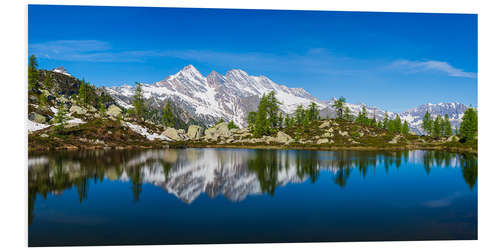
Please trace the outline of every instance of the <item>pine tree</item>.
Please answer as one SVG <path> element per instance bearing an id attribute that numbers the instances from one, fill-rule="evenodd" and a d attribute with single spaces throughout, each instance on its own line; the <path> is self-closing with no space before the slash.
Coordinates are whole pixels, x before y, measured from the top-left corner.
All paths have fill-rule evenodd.
<path id="1" fill-rule="evenodd" d="M 424 116 L 423 119 L 422 127 L 425 132 L 429 135 L 431 135 L 433 132 L 433 122 L 430 114 L 429 111 L 427 111 Z"/>
<path id="2" fill-rule="evenodd" d="M 304 116 L 304 112 L 303 107 L 304 106 L 300 105 L 296 108 L 295 115 L 295 122 L 298 124 L 296 125 L 301 125 L 303 124 Z"/>
<path id="3" fill-rule="evenodd" d="M 443 136 L 444 136 L 448 137 L 452 135 L 452 128 L 451 123 L 449 119 L 449 115 L 447 114 L 446 113 L 443 123 Z"/>
<path id="4" fill-rule="evenodd" d="M 35 88 L 36 88 L 37 82 L 38 82 L 39 74 L 37 69 L 38 65 L 37 59 L 35 55 L 31 55 L 29 58 L 28 67 L 28 90 L 31 91 Z"/>
<path id="5" fill-rule="evenodd" d="M 478 133 L 478 118 L 477 111 L 471 107 L 465 111 L 465 112 L 461 122 L 460 127 L 459 133 L 460 137 L 466 141 L 474 141 Z"/>
<path id="6" fill-rule="evenodd" d="M 145 103 L 143 95 L 141 86 L 140 84 L 136 82 L 136 86 L 135 93 L 133 97 L 133 102 L 134 112 L 137 118 L 143 119 L 144 115 L 145 107 Z"/>
<path id="7" fill-rule="evenodd" d="M 61 130 L 64 125 L 65 125 L 67 120 L 68 120 L 66 108 L 64 104 L 62 103 L 59 104 L 58 110 L 54 118 L 54 123 L 57 124 L 56 129 Z"/>
<path id="8" fill-rule="evenodd" d="M 394 121 L 394 132 L 397 133 L 401 133 L 402 131 L 402 127 L 401 120 L 399 115 L 396 115 L 396 117 Z"/>
<path id="9" fill-rule="evenodd" d="M 309 106 L 309 107 L 307 111 L 308 120 L 310 121 L 314 121 L 319 119 L 319 112 L 318 107 L 316 103 L 312 102 Z"/>
<path id="10" fill-rule="evenodd" d="M 410 129 L 409 128 L 408 122 L 405 120 L 403 125 L 401 133 L 406 135 L 409 134 Z"/>
<path id="11" fill-rule="evenodd" d="M 437 138 L 441 136 L 441 117 L 438 115 L 435 119 L 433 123 L 432 134 L 433 137 Z"/>
<path id="12" fill-rule="evenodd" d="M 165 126 L 170 127 L 174 127 L 175 125 L 174 115 L 172 111 L 171 105 L 169 101 L 167 101 L 164 107 L 162 117 L 162 122 Z"/>
<path id="13" fill-rule="evenodd" d="M 387 110 L 384 115 L 383 126 L 384 129 L 388 130 L 389 126 L 389 122 L 390 122 Z"/>
<path id="14" fill-rule="evenodd" d="M 363 106 L 361 111 L 358 115 L 355 121 L 357 123 L 364 125 L 368 125 L 368 120 L 366 107 L 364 106 Z"/>
<path id="15" fill-rule="evenodd" d="M 341 98 L 335 100 L 333 106 L 333 107 L 336 111 L 336 117 L 342 119 L 346 118 L 345 117 L 344 115 L 345 108 L 344 110 L 344 105 L 346 101 L 347 100 L 343 97 L 339 97 Z"/>
<path id="16" fill-rule="evenodd" d="M 88 88 L 87 84 L 83 78 L 80 83 L 80 85 L 78 94 L 81 105 L 85 106 L 86 107 L 88 103 Z"/>
<path id="17" fill-rule="evenodd" d="M 341 118 L 347 121 L 351 121 L 349 122 L 353 121 L 353 115 L 352 115 L 350 110 L 349 107 L 346 106 L 344 109 L 343 114 L 343 118 Z"/>

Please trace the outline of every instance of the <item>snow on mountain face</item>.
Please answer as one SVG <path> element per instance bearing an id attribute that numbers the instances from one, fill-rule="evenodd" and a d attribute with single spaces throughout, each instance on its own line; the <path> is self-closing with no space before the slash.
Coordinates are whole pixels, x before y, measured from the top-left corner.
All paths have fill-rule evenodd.
<path id="1" fill-rule="evenodd" d="M 58 67 L 52 70 L 52 72 L 60 73 L 68 76 L 72 76 L 73 75 L 69 74 L 63 66 L 59 66 L 61 67 Z"/>
<path id="2" fill-rule="evenodd" d="M 230 70 L 224 76 L 214 71 L 206 77 L 200 74 L 194 66 L 188 65 L 176 74 L 172 75 L 161 81 L 151 84 L 141 84 L 145 98 L 149 99 L 160 108 L 168 99 L 197 119 L 203 121 L 208 125 L 213 124 L 221 118 L 234 121 L 237 125 L 242 126 L 246 124 L 245 118 L 249 112 L 257 109 L 258 101 L 261 96 L 274 90 L 277 98 L 282 103 L 281 108 L 285 113 L 292 113 L 299 104 L 308 105 L 312 102 L 316 102 L 320 108 L 326 107 L 325 103 L 307 93 L 304 89 L 287 87 L 276 83 L 264 76 L 251 76 L 239 69 Z M 119 87 L 106 88 L 107 92 L 114 98 L 116 102 L 124 107 L 129 108 L 131 104 L 135 86 L 124 85 Z"/>
<path id="3" fill-rule="evenodd" d="M 459 126 L 464 113 L 468 108 L 466 105 L 455 102 L 450 103 L 442 103 L 434 104 L 430 103 L 422 105 L 404 112 L 400 114 L 401 119 L 407 121 L 412 131 L 418 134 L 422 134 L 424 133 L 421 127 L 425 113 L 426 113 L 428 110 L 433 120 L 438 116 L 444 117 L 447 113 L 448 114 L 453 129 Z"/>
<path id="4" fill-rule="evenodd" d="M 188 116 L 203 122 L 209 126 L 214 124 L 221 118 L 227 121 L 232 120 L 239 126 L 246 126 L 245 118 L 250 111 L 256 111 L 260 96 L 274 90 L 278 100 L 282 103 L 280 107 L 285 113 L 292 114 L 299 105 L 307 106 L 312 102 L 317 103 L 320 110 L 320 116 L 324 118 L 328 117 L 332 118 L 336 117 L 335 111 L 332 107 L 335 100 L 323 101 L 316 98 L 301 88 L 291 88 L 276 83 L 264 76 L 252 76 L 239 69 L 233 69 L 222 75 L 214 71 L 205 77 L 192 65 L 188 65 L 176 74 L 172 75 L 161 81 L 151 84 L 141 84 L 144 95 L 154 107 L 161 108 L 168 99 L 182 110 L 186 111 Z M 446 103 L 432 104 L 428 103 L 399 114 L 402 120 L 406 120 L 409 124 L 411 131 L 419 134 L 423 134 L 421 127 L 423 115 L 428 109 L 433 119 L 438 115 L 443 116 L 448 113 L 453 127 L 458 126 L 467 107 L 459 103 Z M 118 104 L 125 108 L 131 108 L 132 98 L 136 86 L 124 85 L 119 87 L 105 88 Z M 367 110 L 368 117 L 372 118 L 375 114 L 376 120 L 383 120 L 386 111 L 377 107 L 367 106 L 363 104 L 357 104 L 345 103 L 350 110 L 352 115 L 358 115 L 364 105 Z M 387 111 L 389 118 L 394 119 L 398 113 Z"/>

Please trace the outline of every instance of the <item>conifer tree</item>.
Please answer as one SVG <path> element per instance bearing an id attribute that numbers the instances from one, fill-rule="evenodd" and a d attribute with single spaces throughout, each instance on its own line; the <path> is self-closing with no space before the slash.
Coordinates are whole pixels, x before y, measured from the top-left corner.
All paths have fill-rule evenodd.
<path id="1" fill-rule="evenodd" d="M 47 72 L 47 74 L 43 82 L 43 86 L 48 90 L 52 89 L 52 81 L 51 74 Z"/>
<path id="2" fill-rule="evenodd" d="M 401 120 L 399 115 L 396 115 L 396 117 L 394 121 L 394 132 L 397 133 L 401 133 L 402 131 L 402 127 Z"/>
<path id="3" fill-rule="evenodd" d="M 409 134 L 410 129 L 409 128 L 408 122 L 405 120 L 403 125 L 401 133 L 406 135 Z"/>
<path id="4" fill-rule="evenodd" d="M 28 90 L 31 91 L 35 88 L 38 81 L 39 76 L 38 69 L 37 71 L 38 64 L 37 59 L 35 55 L 31 55 L 29 58 L 28 67 Z"/>
<path id="5" fill-rule="evenodd" d="M 175 125 L 174 115 L 169 101 L 167 101 L 164 107 L 162 117 L 162 121 L 165 126 L 170 127 L 174 127 Z"/>
<path id="6" fill-rule="evenodd" d="M 432 134 L 432 136 L 436 138 L 441 136 L 441 117 L 438 115 L 435 119 L 433 123 Z"/>
<path id="7" fill-rule="evenodd" d="M 300 105 L 296 108 L 295 115 L 295 121 L 298 125 L 302 125 L 303 124 L 304 116 L 304 112 L 303 107 L 304 106 Z"/>
<path id="8" fill-rule="evenodd" d="M 316 103 L 312 102 L 309 106 L 309 107 L 307 111 L 308 120 L 310 121 L 314 121 L 319 119 L 319 112 L 318 107 Z"/>
<path id="9" fill-rule="evenodd" d="M 387 110 L 384 115 L 383 126 L 384 129 L 388 130 L 389 126 L 389 122 L 390 122 Z"/>
<path id="10" fill-rule="evenodd" d="M 452 128 L 451 123 L 449 119 L 449 115 L 447 114 L 446 113 L 443 123 L 443 136 L 444 136 L 448 137 L 452 135 Z"/>
<path id="11" fill-rule="evenodd" d="M 342 119 L 346 118 L 345 117 L 344 114 L 345 108 L 344 110 L 344 105 L 346 101 L 347 100 L 343 97 L 340 97 L 334 101 L 333 107 L 336 111 L 336 117 Z"/>
<path id="12" fill-rule="evenodd" d="M 343 114 L 343 118 L 341 118 L 347 121 L 353 121 L 353 115 L 352 115 L 350 110 L 349 107 L 346 106 L 344 109 Z"/>
<path id="13" fill-rule="evenodd" d="M 459 133 L 460 137 L 466 141 L 473 141 L 476 137 L 478 133 L 478 118 L 477 111 L 471 107 L 465 111 L 463 118 L 462 116 L 462 123 L 460 124 L 460 128 Z"/>
<path id="14" fill-rule="evenodd" d="M 145 107 L 145 103 L 143 95 L 141 86 L 140 84 L 136 82 L 136 86 L 135 93 L 133 97 L 133 102 L 134 112 L 137 117 L 142 119 L 144 115 Z"/>
<path id="15" fill-rule="evenodd" d="M 64 104 L 62 103 L 59 104 L 58 110 L 54 118 L 54 123 L 58 124 L 57 125 L 56 127 L 59 131 L 65 125 L 67 120 L 68 120 L 66 108 Z"/>
<path id="16" fill-rule="evenodd" d="M 88 88 L 87 84 L 83 78 L 80 83 L 79 91 L 78 93 L 79 99 L 81 104 L 86 107 L 88 103 Z"/>
<path id="17" fill-rule="evenodd" d="M 424 116 L 423 119 L 422 127 L 425 132 L 429 135 L 431 135 L 433 132 L 433 122 L 430 114 L 429 111 L 427 111 Z"/>

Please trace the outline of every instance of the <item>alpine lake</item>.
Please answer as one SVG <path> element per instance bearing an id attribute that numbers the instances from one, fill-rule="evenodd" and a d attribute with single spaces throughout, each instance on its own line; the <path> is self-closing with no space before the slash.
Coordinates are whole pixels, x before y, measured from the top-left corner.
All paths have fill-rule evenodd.
<path id="1" fill-rule="evenodd" d="M 130 245 L 149 244 L 256 243 L 367 241 L 446 240 L 477 240 L 477 155 L 452 153 L 440 151 L 319 151 L 297 150 L 188 148 L 128 151 L 122 150 L 39 153 L 30 153 L 28 160 L 28 246 Z"/>

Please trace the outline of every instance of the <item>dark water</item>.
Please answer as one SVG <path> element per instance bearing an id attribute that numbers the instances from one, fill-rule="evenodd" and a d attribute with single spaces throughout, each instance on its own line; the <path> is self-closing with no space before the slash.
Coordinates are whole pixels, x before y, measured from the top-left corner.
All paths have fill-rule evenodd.
<path id="1" fill-rule="evenodd" d="M 29 246 L 151 244 L 275 242 L 408 240 L 436 240 L 477 239 L 477 156 L 432 151 L 386 152 L 343 151 L 339 152 L 227 149 L 183 149 L 179 150 L 118 151 L 101 151 L 40 155 L 29 155 Z"/>

